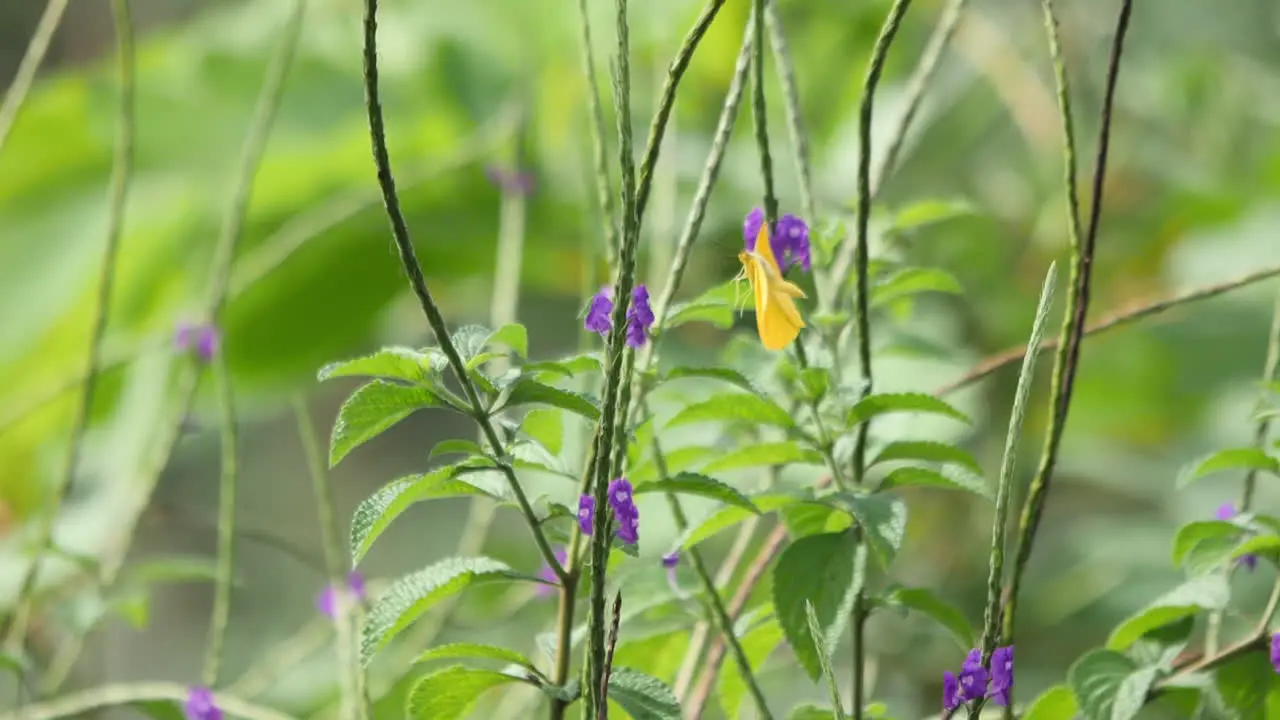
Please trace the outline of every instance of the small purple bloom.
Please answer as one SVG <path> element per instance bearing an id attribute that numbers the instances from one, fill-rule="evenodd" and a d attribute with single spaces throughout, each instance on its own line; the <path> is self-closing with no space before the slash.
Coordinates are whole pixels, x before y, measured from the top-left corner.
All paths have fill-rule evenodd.
<path id="1" fill-rule="evenodd" d="M 317 607 L 322 613 L 331 618 L 337 618 L 337 598 L 339 592 L 346 592 L 357 602 L 365 600 L 366 592 L 363 576 L 354 571 L 348 574 L 345 587 L 340 587 L 330 584 L 322 591 L 317 600 Z"/>
<path id="2" fill-rule="evenodd" d="M 675 550 L 661 558 L 662 565 L 666 570 L 668 585 L 672 589 L 673 593 L 679 597 L 684 598 L 688 596 L 679 586 L 677 580 L 676 569 L 679 563 L 679 550 Z"/>
<path id="3" fill-rule="evenodd" d="M 962 702 L 979 699 L 985 696 L 988 676 L 986 669 L 981 664 L 981 650 L 973 649 L 968 654 L 962 665 L 959 677 L 959 696 Z"/>
<path id="4" fill-rule="evenodd" d="M 633 504 L 631 507 L 632 512 L 627 514 L 616 513 L 616 518 L 618 525 L 616 532 L 617 537 L 627 544 L 633 545 L 638 543 L 638 524 L 639 522 L 638 511 Z"/>
<path id="5" fill-rule="evenodd" d="M 756 241 L 760 231 L 764 223 L 764 212 L 759 208 L 753 208 L 748 214 L 744 220 L 743 229 L 745 247 L 749 252 L 754 250 Z"/>
<path id="6" fill-rule="evenodd" d="M 662 564 L 664 568 L 673 569 L 677 567 L 679 563 L 679 551 L 677 550 L 662 557 Z"/>
<path id="7" fill-rule="evenodd" d="M 790 214 L 785 214 L 778 220 L 776 228 L 776 240 L 773 244 L 776 257 L 782 269 L 786 269 L 792 265 L 799 264 L 806 272 L 811 270 L 811 258 L 808 226 L 802 219 Z M 784 262 L 784 253 L 786 258 Z"/>
<path id="8" fill-rule="evenodd" d="M 656 319 L 650 305 L 650 297 L 647 288 L 644 284 L 639 284 L 633 290 L 632 296 L 633 300 L 628 310 L 627 315 L 626 341 L 628 346 L 634 348 L 642 346 L 647 338 L 647 331 L 654 323 Z"/>
<path id="9" fill-rule="evenodd" d="M 589 495 L 582 495 L 579 500 L 578 517 L 579 527 L 583 535 L 591 536 L 592 528 L 594 520 L 595 504 L 595 498 Z"/>
<path id="10" fill-rule="evenodd" d="M 634 348 L 638 348 L 643 346 L 647 339 L 647 333 L 643 326 L 638 323 L 634 318 L 630 318 L 627 323 L 625 340 L 627 347 Z"/>
<path id="11" fill-rule="evenodd" d="M 554 571 L 545 561 L 538 574 L 539 578 L 550 583 L 557 583 L 558 579 Z M 552 594 L 555 588 L 551 585 L 543 584 L 538 584 L 535 590 L 535 594 L 540 597 L 544 597 Z M 558 563 L 563 567 L 567 562 L 567 552 L 565 548 L 561 548 L 555 551 L 555 556 Z"/>
<path id="12" fill-rule="evenodd" d="M 629 514 L 634 507 L 633 494 L 633 487 L 625 477 L 618 477 L 611 482 L 608 489 L 608 496 L 609 504 L 617 514 Z"/>
<path id="13" fill-rule="evenodd" d="M 1270 646 L 1270 660 L 1277 673 L 1280 673 L 1280 632 L 1272 634 Z"/>
<path id="14" fill-rule="evenodd" d="M 487 167 L 485 173 L 490 182 L 505 191 L 527 196 L 533 191 L 534 181 L 532 174 L 512 169 L 507 169 L 494 165 Z"/>
<path id="15" fill-rule="evenodd" d="M 219 349 L 220 339 L 217 329 L 210 325 L 195 325 L 184 323 L 178 326 L 173 340 L 175 348 L 181 352 L 194 351 L 199 359 L 206 362 L 210 361 Z"/>
<path id="16" fill-rule="evenodd" d="M 610 297 L 610 290 L 605 288 L 592 297 L 584 322 L 584 326 L 586 330 L 605 336 L 612 330 L 611 314 L 613 310 L 613 303 Z"/>
<path id="17" fill-rule="evenodd" d="M 943 678 L 943 712 L 946 713 L 953 711 L 960 705 L 961 701 L 959 689 L 959 682 L 955 674 L 949 671 L 945 671 Z"/>
<path id="18" fill-rule="evenodd" d="M 223 716 L 222 710 L 217 707 L 212 691 L 204 686 L 194 686 L 188 689 L 188 696 L 184 708 L 184 714 L 187 720 L 222 720 Z"/>
<path id="19" fill-rule="evenodd" d="M 1215 519 L 1222 521 L 1231 521 L 1237 514 L 1235 506 L 1232 503 L 1228 502 L 1221 505 L 1217 510 L 1215 514 Z M 1248 571 L 1253 572 L 1256 568 L 1258 559 L 1256 555 L 1248 554 L 1237 558 L 1236 565 L 1245 567 Z"/>
<path id="20" fill-rule="evenodd" d="M 1014 651 L 1013 646 L 997 647 L 992 654 L 990 664 L 991 674 L 990 697 L 993 704 L 997 706 L 1007 706 L 1009 702 L 1009 695 L 1013 685 L 1013 673 Z"/>

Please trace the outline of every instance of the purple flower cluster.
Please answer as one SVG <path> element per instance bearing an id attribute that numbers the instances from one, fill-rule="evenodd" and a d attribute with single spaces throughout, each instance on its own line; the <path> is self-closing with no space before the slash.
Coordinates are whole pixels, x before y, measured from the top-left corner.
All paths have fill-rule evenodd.
<path id="1" fill-rule="evenodd" d="M 638 530 L 639 516 L 638 509 L 633 501 L 632 486 L 625 477 L 619 477 L 612 481 L 608 488 L 608 502 L 617 521 L 616 536 L 627 544 L 636 544 L 638 540 Z M 584 535 L 591 535 L 595 509 L 595 499 L 588 495 L 582 495 L 579 500 L 578 516 L 579 528 Z"/>
<path id="2" fill-rule="evenodd" d="M 209 324 L 198 325 L 186 323 L 181 323 L 176 329 L 173 342 L 175 348 L 180 352 L 186 352 L 193 351 L 200 360 L 206 362 L 210 361 L 218 351 L 220 344 L 220 337 L 217 328 Z"/>
<path id="3" fill-rule="evenodd" d="M 648 336 L 648 331 L 657 320 L 651 308 L 649 292 L 644 284 L 639 284 L 632 290 L 632 302 L 627 312 L 626 341 L 628 347 L 635 348 L 643 346 Z M 605 336 L 612 330 L 612 313 L 614 308 L 611 288 L 606 287 L 592 297 L 583 323 L 586 330 Z"/>
<path id="4" fill-rule="evenodd" d="M 1232 503 L 1228 502 L 1220 506 L 1216 512 L 1215 519 L 1223 521 L 1230 521 L 1237 515 L 1236 508 Z M 1255 570 L 1257 565 L 1258 557 L 1252 554 L 1248 554 L 1237 558 L 1236 565 L 1243 566 L 1251 572 Z"/>
<path id="5" fill-rule="evenodd" d="M 364 601 L 366 594 L 366 590 L 364 580 L 360 573 L 354 571 L 348 574 L 345 586 L 329 585 L 320 593 L 316 600 L 317 608 L 328 617 L 336 619 L 338 615 L 338 593 L 346 593 L 358 602 Z"/>
<path id="6" fill-rule="evenodd" d="M 949 671 L 944 673 L 943 713 L 950 713 L 965 703 L 985 698 L 997 706 L 1007 706 L 1010 700 L 1009 695 L 1013 685 L 1013 646 L 995 648 L 990 660 L 990 673 L 983 667 L 980 650 L 974 649 L 967 654 L 958 677 Z"/>
<path id="7" fill-rule="evenodd" d="M 1280 632 L 1272 634 L 1270 645 L 1270 660 L 1276 672 L 1280 674 Z"/>
<path id="8" fill-rule="evenodd" d="M 784 214 L 776 223 L 775 231 L 770 237 L 770 246 L 779 265 L 779 269 L 784 272 L 793 265 L 800 265 L 805 272 L 811 271 L 811 252 L 808 226 L 802 219 L 790 214 Z M 745 218 L 743 228 L 745 246 L 748 251 L 753 251 L 760 231 L 764 223 L 764 215 L 761 209 L 755 208 Z"/>
<path id="9" fill-rule="evenodd" d="M 183 708 L 186 720 L 223 720 L 223 711 L 217 706 L 212 692 L 209 688 L 201 686 L 193 686 L 188 689 L 188 696 Z"/>

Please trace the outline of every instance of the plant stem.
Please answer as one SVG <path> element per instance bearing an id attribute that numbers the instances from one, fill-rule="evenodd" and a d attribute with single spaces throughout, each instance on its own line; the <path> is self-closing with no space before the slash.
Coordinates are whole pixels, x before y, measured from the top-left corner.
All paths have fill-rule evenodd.
<path id="1" fill-rule="evenodd" d="M 606 261 L 610 267 L 616 267 L 619 248 L 618 220 L 613 203 L 612 184 L 606 157 L 605 122 L 599 96 L 596 70 L 592 48 L 592 38 L 587 0 L 578 0 L 582 62 L 586 85 L 592 137 L 592 151 L 599 206 L 604 220 L 604 244 Z"/>
<path id="2" fill-rule="evenodd" d="M 752 45 L 752 119 L 760 164 L 763 184 L 765 220 L 771 230 L 770 235 L 777 220 L 778 203 L 776 197 L 768 132 L 768 126 L 763 67 L 764 63 L 764 14 L 765 0 L 753 0 L 751 18 L 753 34 Z"/>
<path id="3" fill-rule="evenodd" d="M 444 319 L 428 287 L 411 240 L 407 224 L 401 211 L 388 152 L 378 85 L 377 52 L 377 0 L 365 0 L 364 33 L 364 84 L 372 150 L 378 180 L 399 258 L 422 310 L 470 406 L 472 415 L 482 431 L 496 457 L 502 457 L 503 446 L 477 390 L 467 373 L 466 366 L 449 336 Z M 538 522 L 537 517 L 511 466 L 504 462 L 497 462 L 518 504 L 543 559 L 562 582 L 565 575 Z"/>
<path id="4" fill-rule="evenodd" d="M 114 0 L 112 6 L 116 36 L 120 90 L 112 177 L 108 193 L 109 209 L 92 326 L 86 360 L 85 381 L 72 418 L 71 431 L 62 472 L 54 489 L 51 505 L 41 519 L 34 554 L 21 579 L 13 617 L 5 644 L 6 650 L 12 653 L 20 649 L 29 623 L 41 560 L 54 546 L 54 526 L 72 486 L 89 423 L 98 379 L 101 373 L 102 348 L 110 313 L 110 304 L 124 223 L 126 204 L 133 166 L 136 128 L 134 46 L 131 16 L 128 0 Z M 31 80 L 23 74 L 31 58 L 29 74 L 33 74 L 66 5 L 66 1 L 52 0 L 48 6 L 11 90 L 0 110 L 0 148 Z"/>
<path id="5" fill-rule="evenodd" d="M 205 687 L 217 686 L 226 630 L 229 620 L 234 553 L 234 535 L 238 465 L 237 450 L 237 431 L 232 384 L 223 349 L 219 349 L 213 361 L 214 372 L 219 398 L 221 465 L 219 489 L 218 546 L 215 593 L 203 674 Z"/>
<path id="6" fill-rule="evenodd" d="M 2 152 L 14 124 L 27 96 L 67 7 L 70 0 L 49 0 L 17 69 L 13 81 L 0 106 L 0 152 Z"/>
<path id="7" fill-rule="evenodd" d="M 0 715 L 0 720 L 54 720 L 77 717 L 96 710 L 151 701 L 169 701 L 181 704 L 188 698 L 188 687 L 176 683 L 158 682 L 110 684 L 68 693 L 45 702 L 34 704 L 20 710 Z M 297 720 L 288 715 L 269 708 L 252 704 L 236 696 L 215 691 L 214 696 L 217 706 L 230 716 L 247 720 Z"/>
<path id="8" fill-rule="evenodd" d="M 1073 240 L 1073 261 L 1067 311 L 1065 315 L 1056 358 L 1050 400 L 1051 416 L 1038 469 L 1032 481 L 1020 520 L 1017 551 L 1004 611 L 1002 641 L 1007 645 L 1013 641 L 1018 593 L 1042 514 L 1068 413 L 1090 296 L 1089 292 L 1094 254 L 1100 221 L 1114 99 L 1123 48 L 1132 10 L 1132 0 L 1122 0 L 1110 55 L 1101 112 L 1099 138 L 1093 178 L 1089 225 L 1081 243 Z M 1062 115 L 1067 168 L 1065 186 L 1068 199 L 1069 227 L 1073 236 L 1079 231 L 1075 195 L 1075 152 L 1065 65 L 1061 57 L 1052 0 L 1042 0 L 1058 82 L 1059 105 Z"/>
<path id="9" fill-rule="evenodd" d="M 1280 293 L 1276 298 L 1268 340 L 1268 347 L 1262 377 L 1262 385 L 1268 385 L 1277 380 L 1277 370 L 1280 365 Z M 1240 512 L 1249 512 L 1253 504 L 1258 471 L 1250 468 L 1244 479 L 1241 501 Z M 1266 415 L 1258 421 L 1255 431 L 1255 446 L 1263 448 L 1269 437 L 1272 423 L 1270 415 Z"/>

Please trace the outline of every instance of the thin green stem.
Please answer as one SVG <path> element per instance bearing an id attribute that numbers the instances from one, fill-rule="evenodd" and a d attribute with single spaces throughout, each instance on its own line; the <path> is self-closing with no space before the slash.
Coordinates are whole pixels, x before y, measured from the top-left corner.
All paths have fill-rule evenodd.
<path id="1" fill-rule="evenodd" d="M 1280 366 L 1280 293 L 1276 299 L 1268 340 L 1268 346 L 1261 383 L 1265 386 L 1275 382 L 1277 378 L 1277 371 Z M 1258 472 L 1254 469 L 1250 469 L 1244 479 L 1241 499 L 1240 512 L 1249 512 L 1253 505 Z M 1264 415 L 1257 423 L 1254 440 L 1256 447 L 1264 447 L 1270 435 L 1272 415 Z"/>
<path id="2" fill-rule="evenodd" d="M 587 0 L 578 0 L 582 62 L 587 90 L 587 97 L 591 128 L 593 160 L 599 206 L 603 217 L 605 258 L 611 267 L 616 266 L 619 249 L 619 225 L 613 201 L 612 183 L 607 162 L 605 124 L 598 91 L 597 75 L 592 46 L 592 38 Z"/>
<path id="3" fill-rule="evenodd" d="M 1016 390 L 999 474 L 991 544 L 987 593 L 981 649 L 983 667 L 989 667 L 999 630 L 1000 595 L 1004 572 L 1005 549 L 1007 545 L 1009 500 L 1011 496 L 1019 442 L 1033 383 L 1035 366 L 1056 284 L 1056 266 L 1051 264 L 1046 276 L 1028 343 L 1029 350 L 1024 359 Z M 970 704 L 969 717 L 973 720 L 979 718 L 983 702 Z"/>
<path id="4" fill-rule="evenodd" d="M 81 390 L 81 397 L 75 407 L 63 470 L 54 489 L 51 505 L 41 519 L 33 556 L 22 577 L 16 602 L 16 611 L 4 646 L 10 653 L 19 649 L 28 628 L 41 560 L 54 546 L 54 526 L 68 495 L 78 468 L 84 439 L 90 420 L 97 380 L 101 373 L 102 349 L 110 314 L 110 304 L 124 223 L 126 204 L 133 166 L 135 134 L 135 56 L 131 16 L 127 0 L 115 0 L 112 6 L 116 35 L 120 91 L 112 178 L 108 192 L 109 204 L 104 251 L 100 265 L 94 317 L 86 358 L 85 382 Z M 55 0 L 46 9 L 50 35 L 62 12 Z M 7 98 L 5 107 L 15 95 L 13 114 L 25 93 L 20 76 Z M 47 46 L 48 38 L 40 35 L 46 23 L 43 19 L 27 55 L 42 43 Z M 7 132 L 4 111 L 0 107 L 0 147 Z"/>
<path id="5" fill-rule="evenodd" d="M 213 608 L 205 657 L 203 676 L 205 687 L 217 686 L 227 625 L 229 620 L 234 559 L 234 538 L 237 477 L 238 473 L 237 430 L 232 383 L 224 352 L 220 348 L 213 360 L 214 374 L 219 397 L 220 443 L 221 452 L 220 465 L 217 565 Z"/>
<path id="6" fill-rule="evenodd" d="M 180 704 L 186 701 L 188 694 L 188 687 L 176 683 L 158 682 L 141 682 L 104 685 L 65 694 L 53 699 L 0 715 L 0 720 L 51 720 L 79 717 L 92 711 L 150 701 L 169 701 Z M 229 716 L 249 720 L 297 720 L 288 715 L 269 708 L 253 704 L 237 696 L 220 692 L 214 692 L 215 704 Z"/>
<path id="7" fill-rule="evenodd" d="M 0 106 L 0 152 L 2 152 L 15 122 L 18 116 L 67 7 L 70 0 L 49 0 L 17 69 L 14 79 Z"/>
<path id="8" fill-rule="evenodd" d="M 364 85 L 372 151 L 378 180 L 399 258 L 422 310 L 470 406 L 472 416 L 479 425 L 496 458 L 503 456 L 504 448 L 477 390 L 467 373 L 466 366 L 449 336 L 445 321 L 428 287 L 410 237 L 408 227 L 400 207 L 388 151 L 378 85 L 377 50 L 377 0 L 365 0 L 364 31 Z M 563 582 L 564 570 L 558 562 L 539 524 L 535 513 L 511 466 L 499 461 L 498 466 L 506 479 L 544 560 Z"/>
<path id="9" fill-rule="evenodd" d="M 754 132 L 761 169 L 765 220 L 772 229 L 777 220 L 778 203 L 776 197 L 768 131 L 767 111 L 764 78 L 764 10 L 767 0 L 753 0 L 751 18 L 753 34 L 752 45 L 752 115 Z"/>
<path id="10" fill-rule="evenodd" d="M 1042 514 L 1068 413 L 1090 297 L 1090 283 L 1097 236 L 1099 231 L 1114 100 L 1124 43 L 1132 11 L 1132 0 L 1122 0 L 1109 59 L 1099 126 L 1099 137 L 1093 177 L 1090 216 L 1086 233 L 1080 241 L 1073 240 L 1073 261 L 1068 302 L 1057 353 L 1050 396 L 1051 419 L 1046 433 L 1040 464 L 1030 486 L 1019 524 L 1018 545 L 1003 618 L 1002 644 L 1010 644 L 1015 634 L 1016 605 L 1023 575 L 1029 559 Z M 1052 0 L 1042 0 L 1058 84 L 1059 104 L 1062 115 L 1066 158 L 1066 188 L 1070 231 L 1074 237 L 1079 228 L 1075 184 L 1075 150 L 1065 66 L 1061 57 Z"/>

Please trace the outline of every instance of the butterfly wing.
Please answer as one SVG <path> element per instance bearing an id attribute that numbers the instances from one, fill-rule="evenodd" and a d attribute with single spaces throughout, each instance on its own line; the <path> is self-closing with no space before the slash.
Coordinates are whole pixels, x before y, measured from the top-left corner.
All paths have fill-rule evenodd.
<path id="1" fill-rule="evenodd" d="M 804 324 L 792 298 L 805 296 L 801 289 L 783 278 L 770 244 L 767 225 L 763 225 L 757 236 L 755 249 L 748 258 L 752 265 L 752 284 L 755 291 L 757 327 L 763 345 L 770 350 L 781 350 L 794 341 Z"/>

